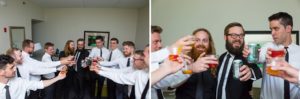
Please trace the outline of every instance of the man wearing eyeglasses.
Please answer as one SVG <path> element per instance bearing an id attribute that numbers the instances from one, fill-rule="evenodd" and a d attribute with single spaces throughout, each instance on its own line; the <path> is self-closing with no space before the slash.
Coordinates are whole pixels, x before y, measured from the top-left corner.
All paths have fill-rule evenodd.
<path id="1" fill-rule="evenodd" d="M 261 72 L 259 68 L 258 68 L 256 64 L 249 64 L 246 59 L 246 58 L 243 57 L 242 53 L 244 46 L 244 37 L 245 33 L 243 27 L 240 23 L 234 22 L 229 24 L 225 27 L 224 34 L 224 38 L 226 42 L 226 46 L 227 52 L 223 53 L 220 57 L 219 60 L 219 64 L 217 68 L 217 74 L 216 99 L 252 99 L 252 97 L 250 94 L 252 87 L 253 80 L 257 80 L 257 79 L 261 78 Z M 239 70 L 239 74 L 238 78 L 234 78 L 233 74 L 234 70 L 234 65 L 233 61 L 235 60 L 242 60 L 242 66 L 240 66 Z"/>

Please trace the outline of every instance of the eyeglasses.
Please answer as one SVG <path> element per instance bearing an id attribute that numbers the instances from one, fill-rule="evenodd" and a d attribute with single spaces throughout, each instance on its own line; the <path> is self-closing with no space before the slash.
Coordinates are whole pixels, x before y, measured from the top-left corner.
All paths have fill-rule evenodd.
<path id="1" fill-rule="evenodd" d="M 240 38 L 238 39 L 244 38 L 245 34 L 235 34 L 231 33 L 233 34 L 227 34 L 227 36 L 229 36 L 235 39 Z"/>

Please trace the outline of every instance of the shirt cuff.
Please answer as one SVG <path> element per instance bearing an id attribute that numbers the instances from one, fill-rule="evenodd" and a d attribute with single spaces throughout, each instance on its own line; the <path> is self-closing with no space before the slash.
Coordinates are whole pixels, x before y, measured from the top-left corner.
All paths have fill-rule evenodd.
<path id="1" fill-rule="evenodd" d="M 254 71 L 251 67 L 250 70 L 252 75 L 250 79 L 254 81 L 254 80 L 258 80 L 257 79 L 255 75 Z"/>

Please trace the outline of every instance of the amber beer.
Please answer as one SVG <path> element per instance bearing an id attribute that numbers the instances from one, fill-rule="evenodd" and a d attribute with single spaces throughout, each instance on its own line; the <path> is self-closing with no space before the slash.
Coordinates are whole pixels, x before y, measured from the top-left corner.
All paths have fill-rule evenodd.
<path id="1" fill-rule="evenodd" d="M 60 74 L 66 74 L 67 72 L 68 67 L 67 66 L 63 66 L 60 72 L 62 73 Z"/>
<path id="2" fill-rule="evenodd" d="M 284 59 L 284 57 L 285 53 L 283 49 L 276 50 L 272 49 L 271 51 L 271 55 L 269 55 L 273 58 L 269 61 L 271 62 L 268 62 L 267 66 L 266 71 L 268 74 L 273 76 L 280 75 L 282 72 L 279 70 L 272 70 L 271 68 L 272 66 L 276 66 L 276 63 L 280 61 L 283 61 Z"/>
<path id="3" fill-rule="evenodd" d="M 180 47 L 178 48 L 174 48 L 173 47 L 172 52 L 169 56 L 169 60 L 174 61 L 178 61 L 178 59 L 179 55 L 178 50 L 181 49 Z"/>

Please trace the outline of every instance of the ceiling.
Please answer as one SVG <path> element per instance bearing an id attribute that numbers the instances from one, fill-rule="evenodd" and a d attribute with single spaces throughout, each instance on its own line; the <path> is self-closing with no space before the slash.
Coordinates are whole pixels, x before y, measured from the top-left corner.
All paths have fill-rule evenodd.
<path id="1" fill-rule="evenodd" d="M 27 0 L 34 3 L 42 7 L 49 8 L 140 8 L 144 7 L 149 4 L 149 1 L 147 0 Z"/>

